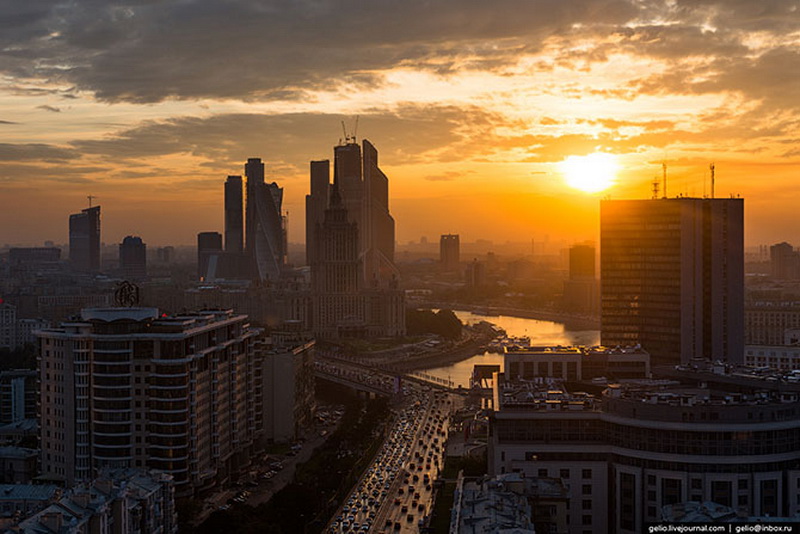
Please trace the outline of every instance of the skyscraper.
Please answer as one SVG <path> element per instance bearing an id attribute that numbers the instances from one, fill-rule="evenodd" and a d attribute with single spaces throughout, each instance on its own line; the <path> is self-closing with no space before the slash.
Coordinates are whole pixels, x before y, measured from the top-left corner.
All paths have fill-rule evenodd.
<path id="1" fill-rule="evenodd" d="M 363 140 L 361 148 L 354 141 L 334 148 L 335 158 L 334 165 L 339 177 L 339 192 L 350 221 L 358 224 L 359 236 L 359 252 L 364 287 L 395 287 L 398 274 L 394 261 L 394 249 L 395 233 L 394 220 L 389 211 L 388 179 L 378 166 L 378 154 L 376 149 L 368 140 Z"/>
<path id="2" fill-rule="evenodd" d="M 601 202 L 601 308 L 602 320 L 601 343 L 607 346 L 639 344 L 652 355 L 654 365 L 673 365 L 687 362 L 693 358 L 721 359 L 740 364 L 743 360 L 743 199 L 721 199 L 675 198 L 648 200 L 607 200 Z"/>
<path id="3" fill-rule="evenodd" d="M 225 224 L 225 252 L 233 254 L 241 254 L 244 249 L 243 224 L 243 189 L 241 176 L 228 176 L 224 188 Z"/>
<path id="4" fill-rule="evenodd" d="M 336 338 L 342 336 L 360 336 L 365 328 L 365 315 L 364 302 L 360 293 L 362 280 L 358 250 L 358 225 L 348 220 L 348 213 L 339 194 L 336 170 L 331 191 L 329 208 L 325 210 L 323 221 L 315 227 L 315 240 L 318 248 L 313 255 L 315 260 L 311 267 L 312 291 L 314 297 L 313 314 L 313 325 L 315 333 L 324 338 Z"/>
<path id="5" fill-rule="evenodd" d="M 306 196 L 306 261 L 309 266 L 315 262 L 315 253 L 317 249 L 316 238 L 316 227 L 323 222 L 325 210 L 328 208 L 330 183 L 330 164 L 329 160 L 323 160 L 310 162 L 310 194 Z"/>
<path id="6" fill-rule="evenodd" d="M 100 270 L 100 205 L 83 209 L 79 214 L 71 214 L 69 218 L 69 231 L 70 247 L 69 258 L 72 265 L 76 270 L 95 272 Z"/>
<path id="7" fill-rule="evenodd" d="M 119 246 L 119 254 L 120 270 L 123 277 L 132 280 L 141 280 L 147 277 L 146 262 L 146 245 L 140 237 L 132 236 L 126 236 Z"/>
<path id="8" fill-rule="evenodd" d="M 252 267 L 253 278 L 262 281 L 277 282 L 286 263 L 286 222 L 282 212 L 283 189 L 274 182 L 270 184 L 264 184 L 264 165 L 260 158 L 249 158 L 245 166 L 245 173 L 247 178 L 246 193 L 245 230 L 245 252 Z"/>
<path id="9" fill-rule="evenodd" d="M 455 272 L 459 270 L 460 264 L 460 238 L 458 234 L 445 234 L 440 236 L 440 264 L 443 272 Z"/>
<path id="10" fill-rule="evenodd" d="M 360 147 L 355 142 L 335 147 L 334 177 L 332 187 L 327 188 L 327 162 L 313 162 L 312 167 L 312 194 L 307 197 L 307 206 L 316 211 L 307 214 L 307 224 L 320 219 L 319 206 L 329 189 L 330 198 L 320 222 L 315 223 L 307 248 L 307 255 L 311 263 L 312 295 L 312 330 L 318 337 L 331 338 L 350 336 L 397 336 L 405 333 L 405 315 L 403 293 L 397 287 L 397 270 L 393 263 L 394 245 L 394 222 L 388 210 L 388 181 L 377 165 L 377 151 L 366 139 L 363 143 L 365 156 L 362 168 Z"/>

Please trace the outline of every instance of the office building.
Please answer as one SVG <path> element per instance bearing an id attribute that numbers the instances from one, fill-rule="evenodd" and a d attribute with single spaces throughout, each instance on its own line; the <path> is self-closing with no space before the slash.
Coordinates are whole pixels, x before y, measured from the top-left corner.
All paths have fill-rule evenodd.
<path id="1" fill-rule="evenodd" d="M 599 284 L 596 278 L 596 251 L 594 246 L 590 244 L 577 244 L 569 248 L 569 277 L 564 284 L 564 311 L 587 314 L 598 314 L 600 305 Z"/>
<path id="2" fill-rule="evenodd" d="M 363 140 L 361 148 L 355 141 L 334 147 L 334 159 L 335 171 L 339 177 L 339 193 L 349 221 L 357 224 L 359 235 L 359 258 L 361 262 L 362 282 L 364 288 L 395 288 L 398 274 L 394 261 L 395 228 L 394 220 L 389 211 L 389 188 L 388 179 L 378 166 L 378 151 L 368 140 Z"/>
<path id="3" fill-rule="evenodd" d="M 460 269 L 460 238 L 458 234 L 445 234 L 440 236 L 440 265 L 443 272 L 458 272 Z"/>
<path id="4" fill-rule="evenodd" d="M 222 236 L 219 232 L 203 232 L 198 234 L 197 238 L 198 270 L 198 279 L 202 281 L 213 281 L 217 277 L 223 251 Z"/>
<path id="5" fill-rule="evenodd" d="M 225 252 L 232 254 L 242 254 L 244 250 L 243 188 L 241 176 L 232 175 L 227 177 L 224 188 L 225 233 Z"/>
<path id="6" fill-rule="evenodd" d="M 388 211 L 388 181 L 377 165 L 377 150 L 365 139 L 363 162 L 359 145 L 352 143 L 335 147 L 334 175 L 333 184 L 329 189 L 324 186 L 326 163 L 312 166 L 312 193 L 308 202 L 316 210 L 321 199 L 329 190 L 329 199 L 321 220 L 314 227 L 307 254 L 311 261 L 311 329 L 318 338 L 333 339 L 339 337 L 393 337 L 405 334 L 405 310 L 403 293 L 398 288 L 397 270 L 393 263 L 394 245 L 394 222 Z M 316 213 L 310 219 L 320 216 Z"/>
<path id="7" fill-rule="evenodd" d="M 100 205 L 84 209 L 79 214 L 71 214 L 69 218 L 69 256 L 70 262 L 74 269 L 81 271 L 96 272 L 100 270 L 100 237 L 101 233 L 100 220 Z"/>
<path id="8" fill-rule="evenodd" d="M 672 198 L 648 200 L 601 200 L 601 343 L 607 347 L 640 345 L 651 354 L 653 365 L 673 365 L 687 362 L 694 358 L 722 359 L 735 363 L 743 362 L 744 292 L 743 255 L 743 199 L 723 199 Z"/>
<path id="9" fill-rule="evenodd" d="M 327 159 L 322 161 L 311 161 L 310 166 L 310 194 L 306 195 L 306 265 L 312 265 L 316 260 L 314 255 L 318 247 L 316 241 L 316 228 L 324 221 L 324 215 L 329 203 L 330 183 L 330 163 Z"/>
<path id="10" fill-rule="evenodd" d="M 784 242 L 770 246 L 770 273 L 773 278 L 779 280 L 796 280 L 800 275 L 800 254 L 789 243 Z"/>
<path id="11" fill-rule="evenodd" d="M 252 278 L 261 282 L 277 283 L 286 264 L 287 239 L 286 234 L 286 221 L 282 211 L 283 189 L 274 182 L 269 184 L 264 183 L 264 165 L 260 158 L 249 158 L 245 166 L 245 174 L 247 178 L 246 191 L 245 232 L 245 252 L 252 271 Z"/>
<path id="12" fill-rule="evenodd" d="M 250 455 L 263 434 L 260 373 L 261 355 L 255 344 L 262 331 L 250 327 L 247 317 L 225 309 L 164 317 L 156 308 L 95 308 L 82 310 L 80 319 L 61 323 L 61 327 L 39 331 L 40 371 L 41 468 L 45 476 L 58 478 L 68 485 L 92 479 L 103 468 L 155 468 L 173 475 L 177 496 L 189 497 L 228 481 L 233 473 L 248 465 Z"/>
<path id="13" fill-rule="evenodd" d="M 663 506 L 692 501 L 711 501 L 736 508 L 745 516 L 793 517 L 800 513 L 800 502 L 795 498 L 800 482 L 800 451 L 797 447 L 797 437 L 800 433 L 800 386 L 783 384 L 768 389 L 763 381 L 688 371 L 678 380 L 645 381 L 611 385 L 600 395 L 571 392 L 551 380 L 544 383 L 506 381 L 501 373 L 495 374 L 493 408 L 490 418 L 489 449 L 489 475 L 517 472 L 527 477 L 561 478 L 570 490 L 568 533 L 610 533 L 631 534 L 645 531 L 644 523 L 660 521 Z"/>
<path id="14" fill-rule="evenodd" d="M 146 245 L 139 236 L 126 236 L 119 246 L 119 257 L 120 273 L 123 278 L 133 281 L 139 281 L 144 280 L 147 276 Z"/>
<path id="15" fill-rule="evenodd" d="M 595 267 L 596 263 L 596 251 L 594 246 L 590 244 L 577 244 L 570 247 L 569 252 L 569 279 L 574 280 L 590 279 L 593 280 L 596 278 L 596 271 Z"/>

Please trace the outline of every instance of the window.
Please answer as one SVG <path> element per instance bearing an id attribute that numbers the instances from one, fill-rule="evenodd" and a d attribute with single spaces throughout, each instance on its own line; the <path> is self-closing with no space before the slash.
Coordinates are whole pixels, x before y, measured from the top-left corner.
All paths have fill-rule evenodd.
<path id="1" fill-rule="evenodd" d="M 592 508 L 592 502 L 593 501 L 584 499 L 582 502 L 582 510 L 591 510 Z"/>
<path id="2" fill-rule="evenodd" d="M 587 495 L 591 495 L 592 493 L 592 485 L 590 484 L 586 484 L 582 485 L 582 494 Z"/>
<path id="3" fill-rule="evenodd" d="M 544 468 L 540 468 L 539 470 L 538 468 L 538 476 L 542 478 L 544 478 L 548 477 L 548 470 Z M 798 479 L 798 482 L 800 482 L 800 479 Z"/>
<path id="4" fill-rule="evenodd" d="M 561 469 L 559 474 L 560 478 L 568 478 L 570 477 L 570 473 L 569 469 Z"/>
<path id="5" fill-rule="evenodd" d="M 585 479 L 591 479 L 592 477 L 592 470 L 590 469 L 583 469 L 582 472 L 582 478 Z"/>

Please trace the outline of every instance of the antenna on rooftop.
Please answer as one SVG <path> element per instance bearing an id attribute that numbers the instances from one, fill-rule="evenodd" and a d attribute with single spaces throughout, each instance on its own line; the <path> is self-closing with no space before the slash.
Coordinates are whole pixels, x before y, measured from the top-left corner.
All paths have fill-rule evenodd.
<path id="1" fill-rule="evenodd" d="M 667 166 L 666 161 L 662 162 L 663 185 L 663 197 L 661 198 L 667 198 Z"/>
<path id="2" fill-rule="evenodd" d="M 87 196 L 87 198 L 89 202 L 89 208 L 93 207 L 92 206 L 92 202 L 94 198 L 95 199 L 99 197 L 94 196 L 90 194 L 90 195 Z"/>
<path id="3" fill-rule="evenodd" d="M 652 188 L 653 194 L 652 199 L 658 199 L 659 197 L 659 181 L 657 176 L 655 176 L 652 183 Z"/>
<path id="4" fill-rule="evenodd" d="M 713 199 L 715 195 L 715 165 L 713 162 L 709 165 L 711 180 L 711 198 Z"/>

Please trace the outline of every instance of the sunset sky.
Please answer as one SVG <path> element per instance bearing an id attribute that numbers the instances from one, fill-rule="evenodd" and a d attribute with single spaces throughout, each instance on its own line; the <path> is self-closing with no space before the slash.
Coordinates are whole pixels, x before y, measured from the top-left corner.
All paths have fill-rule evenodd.
<path id="1" fill-rule="evenodd" d="M 0 0 L 0 243 L 40 244 L 45 240 L 67 242 L 67 215 L 87 206 L 90 193 L 103 208 L 103 241 L 113 243 L 132 233 L 150 245 L 191 244 L 199 231 L 222 231 L 222 185 L 227 174 L 241 174 L 247 157 L 262 157 L 268 178 L 284 187 L 291 242 L 303 241 L 309 160 L 331 159 L 345 120 L 351 132 L 358 115 L 358 139 L 367 138 L 379 149 L 380 165 L 390 180 L 390 200 L 399 242 L 459 232 L 463 240 L 526 241 L 539 236 L 579 240 L 597 237 L 599 198 L 650 198 L 652 181 L 668 163 L 668 195 L 710 195 L 709 163 L 716 163 L 716 196 L 744 196 L 747 245 L 787 241 L 800 247 L 800 0 L 459 0 L 105 1 Z M 614 155 L 619 169 L 614 186 L 590 194 L 565 184 L 563 160 L 597 152 Z"/>

